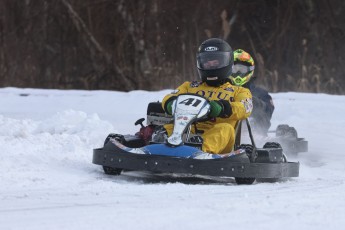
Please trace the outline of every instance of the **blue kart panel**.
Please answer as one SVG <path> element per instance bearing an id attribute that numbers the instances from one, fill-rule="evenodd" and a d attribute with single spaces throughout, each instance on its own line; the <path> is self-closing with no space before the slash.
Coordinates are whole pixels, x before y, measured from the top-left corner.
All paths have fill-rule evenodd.
<path id="1" fill-rule="evenodd" d="M 149 145 L 142 148 L 145 153 L 152 155 L 158 155 L 175 157 L 184 158 L 193 158 L 200 157 L 204 155 L 214 159 L 218 158 L 222 158 L 218 155 L 206 153 L 197 148 L 185 145 L 174 147 L 167 146 L 166 144 L 151 144 L 153 145 Z"/>

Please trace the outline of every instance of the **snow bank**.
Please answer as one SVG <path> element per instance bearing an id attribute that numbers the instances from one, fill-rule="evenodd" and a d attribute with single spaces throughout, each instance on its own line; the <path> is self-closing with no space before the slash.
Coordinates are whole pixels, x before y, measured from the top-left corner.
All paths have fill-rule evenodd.
<path id="1" fill-rule="evenodd" d="M 129 172 L 117 177 L 105 176 L 100 167 L 92 164 L 92 149 L 101 146 L 107 134 L 112 132 L 133 133 L 139 129 L 133 125 L 138 118 L 145 117 L 148 102 L 161 100 L 170 90 L 156 92 L 136 91 L 127 93 L 106 91 L 50 90 L 5 88 L 0 90 L 0 229 L 100 229 L 104 228 L 127 229 L 208 229 L 212 228 L 257 229 L 342 229 L 345 224 L 344 214 L 345 200 L 343 193 L 345 189 L 344 139 L 345 121 L 343 117 L 345 110 L 345 96 L 334 96 L 321 94 L 289 93 L 272 94 L 276 107 L 272 122 L 272 128 L 284 123 L 297 128 L 300 137 L 305 137 L 309 142 L 309 151 L 289 160 L 300 160 L 300 177 L 277 183 L 259 183 L 249 186 L 237 186 L 231 178 L 180 178 L 175 176 L 165 177 L 145 173 Z"/>

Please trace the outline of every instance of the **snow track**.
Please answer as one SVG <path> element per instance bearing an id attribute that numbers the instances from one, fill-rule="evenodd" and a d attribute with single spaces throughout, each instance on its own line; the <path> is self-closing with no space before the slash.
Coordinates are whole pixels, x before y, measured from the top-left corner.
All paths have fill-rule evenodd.
<path id="1" fill-rule="evenodd" d="M 122 176 L 115 177 L 104 175 L 101 168 L 91 163 L 92 149 L 101 146 L 106 135 L 111 132 L 133 133 L 139 129 L 133 125 L 137 118 L 145 117 L 147 102 L 160 100 L 168 91 L 153 92 L 135 91 L 128 93 L 101 91 L 65 91 L 5 88 L 0 91 L 0 229 L 139 229 L 241 229 L 342 229 L 345 224 L 344 212 L 345 208 L 345 188 L 344 139 L 345 121 L 341 112 L 345 110 L 345 96 L 333 96 L 320 94 L 282 93 L 272 95 L 276 106 L 272 127 L 282 123 L 286 123 L 297 128 L 298 134 L 309 141 L 309 152 L 288 158 L 293 161 L 300 161 L 300 177 L 276 183 L 258 183 L 248 186 L 237 186 L 232 178 L 190 177 L 154 175 L 148 173 L 126 172 Z"/>

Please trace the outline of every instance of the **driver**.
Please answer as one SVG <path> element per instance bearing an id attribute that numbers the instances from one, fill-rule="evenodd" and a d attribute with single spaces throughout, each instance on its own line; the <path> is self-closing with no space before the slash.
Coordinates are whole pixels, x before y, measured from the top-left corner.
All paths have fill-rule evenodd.
<path id="1" fill-rule="evenodd" d="M 257 77 L 253 75 L 255 66 L 254 61 L 250 54 L 245 51 L 241 49 L 234 50 L 234 64 L 230 78 L 232 84 L 240 86 L 247 88 L 251 91 L 253 98 L 253 106 L 254 108 L 251 117 L 253 119 L 257 132 L 263 136 L 267 136 L 268 131 L 271 125 L 270 121 L 275 108 L 274 106 L 272 97 L 269 95 L 268 91 L 260 87 L 255 84 L 256 78 Z"/>
<path id="2" fill-rule="evenodd" d="M 238 121 L 249 117 L 252 111 L 252 96 L 249 90 L 239 86 L 235 86 L 227 81 L 232 72 L 233 60 L 233 52 L 228 43 L 223 40 L 215 38 L 211 38 L 203 42 L 199 47 L 196 58 L 198 71 L 201 81 L 185 82 L 181 85 L 173 92 L 165 96 L 162 102 L 162 106 L 166 113 L 171 115 L 173 102 L 179 94 L 183 94 L 187 93 L 200 95 L 208 99 L 211 107 L 208 120 L 196 123 L 196 129 L 192 125 L 192 134 L 196 131 L 200 132 L 203 139 L 202 149 L 204 152 L 216 154 L 223 154 L 231 152 L 233 148 L 235 140 L 235 133 L 234 129 Z M 169 137 L 172 134 L 173 124 L 168 124 L 164 126 Z"/>

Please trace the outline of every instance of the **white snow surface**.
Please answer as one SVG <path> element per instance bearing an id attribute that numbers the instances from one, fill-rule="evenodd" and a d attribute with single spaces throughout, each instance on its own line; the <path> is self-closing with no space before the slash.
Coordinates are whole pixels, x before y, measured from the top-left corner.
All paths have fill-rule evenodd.
<path id="1" fill-rule="evenodd" d="M 119 176 L 109 176 L 104 174 L 100 166 L 92 164 L 92 149 L 102 146 L 104 140 L 108 133 L 134 134 L 139 128 L 133 124 L 138 118 L 145 117 L 148 102 L 161 100 L 171 89 L 155 92 L 139 91 L 125 92 L 69 90 L 51 90 L 8 88 L 0 88 L 0 229 L 122 229 L 166 230 L 187 229 L 281 229 L 344 229 L 345 223 L 345 96 L 299 93 L 280 93 L 272 94 L 276 108 L 272 121 L 273 130 L 278 124 L 288 124 L 296 128 L 300 137 L 306 138 L 309 142 L 309 152 L 288 159 L 300 162 L 300 177 L 274 183 L 255 183 L 251 185 L 237 185 L 232 178 L 186 177 L 152 175 L 148 173 L 127 172 Z"/>

